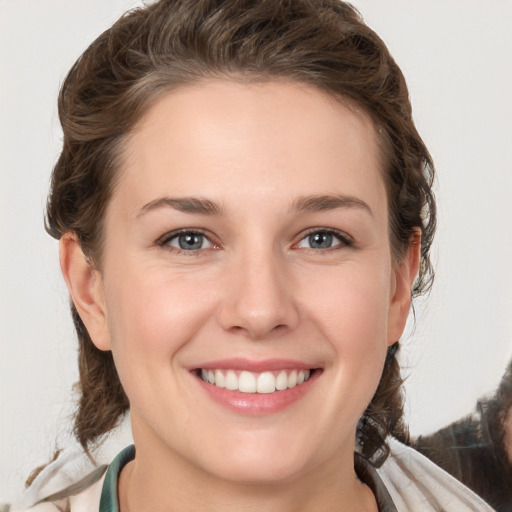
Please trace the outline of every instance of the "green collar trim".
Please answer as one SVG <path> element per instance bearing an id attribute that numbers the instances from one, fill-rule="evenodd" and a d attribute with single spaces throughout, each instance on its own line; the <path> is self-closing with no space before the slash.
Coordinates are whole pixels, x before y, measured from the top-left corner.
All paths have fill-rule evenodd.
<path id="1" fill-rule="evenodd" d="M 99 508 L 99 512 L 119 512 L 118 493 L 118 478 L 124 466 L 135 458 L 135 448 L 133 444 L 120 452 L 108 467 L 103 485 L 102 490 Z M 356 455 L 355 460 L 356 471 L 361 481 L 368 485 L 375 495 L 378 505 L 379 512 L 396 512 L 397 510 L 385 486 L 377 472 L 368 462 L 361 457 Z"/>
<path id="2" fill-rule="evenodd" d="M 105 479 L 103 484 L 99 508 L 99 512 L 119 512 L 118 495 L 117 489 L 118 487 L 118 479 L 121 471 L 126 464 L 135 458 L 135 447 L 133 445 L 127 447 L 119 453 L 109 466 L 105 476 Z"/>

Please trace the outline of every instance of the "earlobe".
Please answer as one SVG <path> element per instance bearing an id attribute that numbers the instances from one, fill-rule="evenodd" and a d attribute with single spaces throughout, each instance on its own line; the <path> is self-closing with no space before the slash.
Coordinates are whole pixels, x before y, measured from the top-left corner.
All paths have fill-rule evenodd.
<path id="1" fill-rule="evenodd" d="M 106 318 L 106 312 L 102 280 L 99 271 L 94 269 L 84 254 L 75 233 L 69 232 L 61 236 L 59 247 L 60 264 L 62 273 L 74 304 L 95 346 L 101 350 L 110 350 L 110 340 Z"/>
<path id="2" fill-rule="evenodd" d="M 412 289 L 419 270 L 421 258 L 421 234 L 418 228 L 411 238 L 411 242 L 399 263 L 394 270 L 394 284 L 388 318 L 388 346 L 399 340 L 404 331 L 410 309 L 412 294 Z"/>

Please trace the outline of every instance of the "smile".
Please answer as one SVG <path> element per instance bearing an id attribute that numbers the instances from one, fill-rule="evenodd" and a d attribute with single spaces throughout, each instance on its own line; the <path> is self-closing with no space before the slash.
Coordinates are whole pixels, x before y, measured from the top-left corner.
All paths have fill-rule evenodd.
<path id="1" fill-rule="evenodd" d="M 259 416 L 277 413 L 291 406 L 311 393 L 323 372 L 323 365 L 290 359 L 276 359 L 254 360 L 243 358 L 232 358 L 220 360 L 204 362 L 188 370 L 193 375 L 201 390 L 215 403 L 237 414 L 252 416 Z"/>
<path id="2" fill-rule="evenodd" d="M 284 369 L 276 371 L 266 371 L 258 373 L 247 371 L 212 369 L 200 369 L 200 376 L 203 381 L 218 387 L 233 391 L 238 391 L 242 393 L 255 393 L 268 394 L 294 388 L 301 385 L 309 379 L 311 374 L 310 370 L 296 369 L 291 370 Z"/>

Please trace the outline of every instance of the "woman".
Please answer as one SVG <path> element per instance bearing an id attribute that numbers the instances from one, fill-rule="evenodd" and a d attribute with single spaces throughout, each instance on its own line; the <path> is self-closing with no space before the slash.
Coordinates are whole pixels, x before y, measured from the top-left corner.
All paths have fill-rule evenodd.
<path id="1" fill-rule="evenodd" d="M 58 100 L 65 144 L 53 175 L 47 215 L 48 232 L 60 240 L 61 268 L 73 301 L 72 312 L 80 343 L 80 404 L 74 430 L 86 453 L 130 410 L 134 446 L 123 451 L 104 472 L 102 468 L 40 500 L 33 510 L 140 510 L 251 510 L 257 507 L 272 510 L 491 510 L 476 496 L 392 438 L 407 439 L 401 419 L 400 379 L 396 353 L 412 298 L 427 288 L 432 275 L 428 255 L 435 225 L 431 159 L 413 124 L 404 78 L 380 39 L 364 25 L 351 7 L 336 1 L 304 2 L 162 1 L 125 16 L 93 43 L 70 71 Z"/>

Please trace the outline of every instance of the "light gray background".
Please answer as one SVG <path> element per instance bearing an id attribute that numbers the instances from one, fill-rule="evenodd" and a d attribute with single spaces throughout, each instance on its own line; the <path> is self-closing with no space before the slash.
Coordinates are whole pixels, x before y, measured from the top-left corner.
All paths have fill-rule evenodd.
<path id="1" fill-rule="evenodd" d="M 413 434 L 427 433 L 471 411 L 477 397 L 494 389 L 512 353 L 512 126 L 512 2 L 508 0 L 358 0 L 353 2 L 387 43 L 408 79 L 417 125 L 437 164 L 440 225 L 435 250 L 437 281 L 427 304 L 418 303 L 415 333 L 405 341 L 402 357 L 406 379 L 407 414 Z M 0 0 L 0 501 L 13 499 L 31 468 L 46 461 L 58 442 L 66 443 L 73 403 L 71 387 L 77 377 L 75 338 L 67 312 L 67 294 L 58 270 L 57 245 L 43 230 L 43 211 L 51 168 L 58 154 L 61 134 L 57 123 L 56 100 L 59 85 L 78 54 L 125 9 L 139 4 L 132 0 Z"/>

